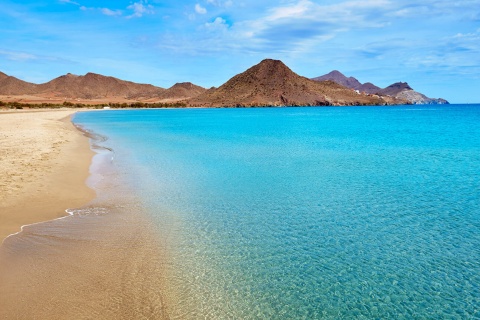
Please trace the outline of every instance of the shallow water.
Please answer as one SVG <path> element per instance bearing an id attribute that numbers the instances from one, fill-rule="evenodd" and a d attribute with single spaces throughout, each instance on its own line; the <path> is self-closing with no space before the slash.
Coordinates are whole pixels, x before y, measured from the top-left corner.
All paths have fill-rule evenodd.
<path id="1" fill-rule="evenodd" d="M 310 319 L 315 318 L 480 318 L 480 106 L 430 106 L 322 108 L 134 110 L 78 113 L 74 122 L 109 139 L 99 144 L 114 150 L 113 169 L 116 182 L 127 186 L 154 226 L 166 256 L 164 278 L 157 289 L 164 295 L 170 318 Z M 123 194 L 113 188 L 104 191 L 111 203 L 123 198 L 126 208 L 130 205 Z"/>

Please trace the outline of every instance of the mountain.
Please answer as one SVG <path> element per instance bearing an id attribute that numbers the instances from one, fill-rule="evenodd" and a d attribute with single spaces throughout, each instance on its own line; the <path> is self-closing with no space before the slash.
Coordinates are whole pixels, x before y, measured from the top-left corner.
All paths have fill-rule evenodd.
<path id="1" fill-rule="evenodd" d="M 37 85 L 35 84 L 23 81 L 12 76 L 9 76 L 4 73 L 0 72 L 0 95 L 17 95 L 28 94 L 32 93 L 36 91 Z"/>
<path id="2" fill-rule="evenodd" d="M 418 92 L 414 90 L 405 82 L 397 82 L 379 91 L 379 94 L 384 95 L 392 96 L 401 99 L 405 99 L 414 104 L 450 104 L 447 100 L 440 98 L 437 99 L 428 97 L 423 94 Z"/>
<path id="3" fill-rule="evenodd" d="M 364 92 L 370 94 L 376 94 L 380 89 L 380 88 L 373 84 L 369 82 L 365 82 L 367 83 L 362 84 L 360 88 L 357 89 L 361 92 Z"/>
<path id="4" fill-rule="evenodd" d="M 441 104 L 449 102 L 442 99 L 432 99 L 415 91 L 406 83 L 400 82 L 382 89 L 369 82 L 363 84 L 353 77 L 347 77 L 337 70 L 333 71 L 326 75 L 312 79 L 305 78 L 295 73 L 279 60 L 265 59 L 256 65 L 235 76 L 218 88 L 213 87 L 207 90 L 189 82 L 178 83 L 169 88 L 165 89 L 148 84 L 141 84 L 89 72 L 85 76 L 74 75 L 69 73 L 42 84 L 35 84 L 23 81 L 0 72 L 0 94 L 11 100 L 56 103 L 62 103 L 66 100 L 76 100 L 84 103 L 113 102 L 130 102 L 134 101 L 153 102 L 172 102 L 181 100 L 192 106 L 219 107 L 249 106 L 342 105 L 377 105 L 415 103 L 430 103 Z"/>
<path id="5" fill-rule="evenodd" d="M 44 94 L 48 94 L 58 97 L 86 99 L 118 98 L 135 99 L 147 98 L 161 94 L 165 89 L 148 84 L 140 84 L 94 73 L 88 73 L 84 76 L 78 76 L 69 73 L 69 74 L 61 76 L 46 83 L 38 85 L 38 89 L 37 93 Z"/>
<path id="6" fill-rule="evenodd" d="M 414 90 L 405 82 L 398 82 L 378 91 L 378 93 L 382 95 L 395 96 L 403 91 L 408 90 Z"/>
<path id="7" fill-rule="evenodd" d="M 311 80 L 320 81 L 333 81 L 343 86 L 356 90 L 370 94 L 377 94 L 383 97 L 392 97 L 396 99 L 405 100 L 413 104 L 448 104 L 448 101 L 440 98 L 438 99 L 430 98 L 420 93 L 415 91 L 405 82 L 397 82 L 383 89 L 380 88 L 369 82 L 362 84 L 354 77 L 347 77 L 337 70 L 335 70 L 327 74 L 314 78 Z"/>
<path id="8" fill-rule="evenodd" d="M 171 87 L 162 92 L 158 97 L 159 98 L 165 100 L 171 100 L 169 101 L 176 100 L 187 99 L 198 96 L 206 91 L 206 89 L 191 83 L 192 82 L 185 82 L 181 83 L 177 83 Z"/>
<path id="9" fill-rule="evenodd" d="M 361 84 L 356 78 L 352 77 L 347 77 L 339 71 L 335 70 L 325 75 L 314 78 L 311 80 L 320 81 L 332 81 L 345 87 L 371 94 L 375 94 L 380 88 L 370 83 Z"/>
<path id="10" fill-rule="evenodd" d="M 0 95 L 8 95 L 12 96 L 29 95 L 34 97 L 52 100 L 59 100 L 72 99 L 81 100 L 102 99 L 108 101 L 131 100 L 157 102 L 160 101 L 176 101 L 188 99 L 199 95 L 206 91 L 206 89 L 188 82 L 174 84 L 170 89 L 165 89 L 148 84 L 141 84 L 93 73 L 88 73 L 83 76 L 75 75 L 70 73 L 63 75 L 43 84 L 34 84 L 23 81 L 0 72 Z"/>
<path id="11" fill-rule="evenodd" d="M 381 105 L 389 103 L 399 103 L 393 98 L 383 98 L 358 94 L 354 91 L 331 81 L 318 82 L 298 75 L 291 70 L 282 62 L 278 60 L 266 59 L 258 64 L 235 76 L 218 88 L 213 88 L 194 98 L 190 99 L 188 103 L 193 106 L 219 107 L 224 106 L 232 107 L 237 106 L 292 106 L 299 105 L 303 106 L 316 105 Z"/>

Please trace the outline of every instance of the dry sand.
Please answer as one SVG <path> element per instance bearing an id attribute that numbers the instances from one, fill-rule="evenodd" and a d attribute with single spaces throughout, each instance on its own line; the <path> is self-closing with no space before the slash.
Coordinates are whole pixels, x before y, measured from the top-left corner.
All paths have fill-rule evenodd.
<path id="1" fill-rule="evenodd" d="M 43 110 L 35 112 L 0 112 L 0 242 L 9 235 L 20 231 L 21 226 L 34 223 L 53 219 L 66 215 L 65 209 L 77 207 L 86 203 L 94 197 L 94 192 L 84 184 L 89 174 L 89 168 L 93 154 L 89 146 L 89 141 L 81 132 L 76 129 L 70 121 L 70 117 L 76 110 Z"/>

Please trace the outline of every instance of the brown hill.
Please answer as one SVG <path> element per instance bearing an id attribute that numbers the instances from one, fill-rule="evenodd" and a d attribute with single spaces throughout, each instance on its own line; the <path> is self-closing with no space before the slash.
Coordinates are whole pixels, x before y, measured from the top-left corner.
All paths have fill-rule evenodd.
<path id="1" fill-rule="evenodd" d="M 378 91 L 379 94 L 384 95 L 395 96 L 401 92 L 407 90 L 414 90 L 405 82 L 398 82 Z"/>
<path id="2" fill-rule="evenodd" d="M 192 106 L 260 106 L 264 105 L 279 106 L 292 106 L 299 105 L 303 106 L 322 105 L 375 105 L 399 102 L 394 99 L 386 100 L 377 96 L 371 96 L 358 94 L 354 91 L 331 81 L 318 82 L 298 75 L 289 69 L 282 61 L 266 59 L 242 73 L 235 76 L 217 89 L 212 88 L 199 96 L 188 101 Z"/>
<path id="3" fill-rule="evenodd" d="M 37 85 L 35 84 L 23 81 L 12 76 L 9 76 L 4 73 L 0 72 L 0 95 L 14 95 L 29 94 L 34 93 L 37 89 Z"/>
<path id="4" fill-rule="evenodd" d="M 365 92 L 371 94 L 377 94 L 380 89 L 379 87 L 369 82 L 367 82 L 363 84 L 357 89 L 361 92 Z"/>
<path id="5" fill-rule="evenodd" d="M 405 82 L 397 82 L 383 89 L 380 88 L 369 82 L 362 84 L 356 79 L 353 77 L 346 77 L 340 72 L 335 70 L 321 77 L 312 78 L 312 80 L 319 81 L 330 80 L 335 82 L 348 88 L 354 89 L 369 94 L 373 94 L 381 96 L 385 100 L 393 99 L 406 101 L 406 103 L 417 104 L 448 104 L 448 101 L 441 99 L 430 98 L 420 93 L 415 91 Z"/>
<path id="6" fill-rule="evenodd" d="M 312 80 L 319 81 L 332 81 L 337 83 L 348 88 L 358 89 L 361 85 L 361 84 L 356 78 L 352 77 L 347 77 L 343 74 L 337 70 L 334 70 L 329 73 L 325 75 L 318 77 L 312 79 Z"/>
<path id="7" fill-rule="evenodd" d="M 347 77 L 339 71 L 335 70 L 325 75 L 314 78 L 311 80 L 320 81 L 324 81 L 329 80 L 337 83 L 345 87 L 357 90 L 371 94 L 377 93 L 380 89 L 380 88 L 368 82 L 364 84 L 360 83 L 356 78 L 352 77 Z"/>
<path id="8" fill-rule="evenodd" d="M 397 82 L 379 91 L 379 94 L 391 96 L 400 99 L 404 99 L 414 104 L 450 104 L 447 100 L 440 98 L 430 98 L 421 93 L 417 92 L 410 87 L 407 82 Z"/>
<path id="9" fill-rule="evenodd" d="M 39 85 L 37 93 L 51 95 L 58 97 L 88 99 L 117 98 L 134 99 L 147 98 L 161 94 L 165 89 L 148 84 L 140 84 L 128 81 L 121 80 L 113 77 L 100 75 L 93 73 L 88 73 L 84 76 L 78 76 L 69 73 L 69 74 L 61 76 L 46 83 Z"/>
<path id="10" fill-rule="evenodd" d="M 181 83 L 177 83 L 171 87 L 162 92 L 158 97 L 160 99 L 173 101 L 174 100 L 191 99 L 189 98 L 195 97 L 205 92 L 207 90 L 204 88 L 196 85 L 189 82 L 185 82 Z"/>

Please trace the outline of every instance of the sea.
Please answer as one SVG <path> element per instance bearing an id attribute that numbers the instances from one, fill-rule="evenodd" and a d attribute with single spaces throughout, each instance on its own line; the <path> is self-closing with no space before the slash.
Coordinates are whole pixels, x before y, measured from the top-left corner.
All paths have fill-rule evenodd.
<path id="1" fill-rule="evenodd" d="M 381 107 L 306 107 L 284 108 L 106 110 L 77 113 L 72 122 L 92 135 L 92 148 L 101 154 L 108 169 L 109 188 L 97 188 L 97 194 L 111 204 L 117 201 L 133 211 L 141 204 L 143 214 L 153 227 L 164 252 L 163 263 L 165 281 L 159 281 L 158 289 L 167 301 L 168 318 L 176 319 L 480 319 L 480 105 L 409 105 Z M 95 179 L 102 180 L 101 170 Z M 146 276 L 143 281 L 154 281 Z"/>

